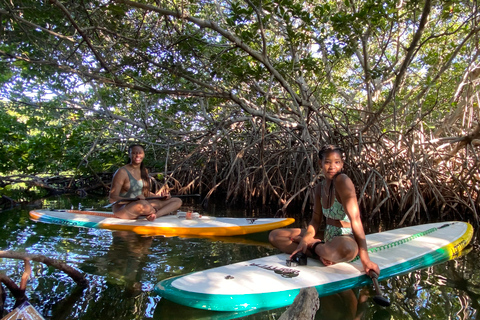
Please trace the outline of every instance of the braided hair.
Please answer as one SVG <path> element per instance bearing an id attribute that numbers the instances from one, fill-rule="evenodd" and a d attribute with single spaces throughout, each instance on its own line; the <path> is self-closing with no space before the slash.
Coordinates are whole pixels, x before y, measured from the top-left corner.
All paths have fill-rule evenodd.
<path id="1" fill-rule="evenodd" d="M 320 160 L 322 161 L 325 157 L 327 153 L 334 152 L 338 152 L 341 156 L 343 160 L 343 156 L 344 152 L 343 149 L 337 146 L 331 145 L 325 145 L 319 150 L 318 155 Z"/>

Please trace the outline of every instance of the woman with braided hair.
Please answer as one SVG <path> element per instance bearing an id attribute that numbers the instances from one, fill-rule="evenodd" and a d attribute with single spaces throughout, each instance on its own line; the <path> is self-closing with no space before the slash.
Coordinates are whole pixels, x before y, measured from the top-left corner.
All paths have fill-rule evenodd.
<path id="1" fill-rule="evenodd" d="M 322 263 L 326 266 L 341 262 L 351 261 L 358 255 L 367 274 L 373 271 L 378 274 L 380 270 L 377 264 L 370 260 L 367 249 L 364 229 L 362 224 L 354 186 L 353 182 L 346 174 L 342 173 L 344 163 L 341 149 L 332 145 L 326 145 L 319 152 L 319 162 L 324 178 L 315 188 L 314 206 L 312 218 L 306 230 L 298 228 L 287 228 L 273 230 L 269 236 L 270 242 L 285 253 L 291 253 L 290 259 L 300 252 L 312 257 L 318 257 Z M 323 215 L 326 219 L 326 227 L 324 232 L 319 230 Z"/>

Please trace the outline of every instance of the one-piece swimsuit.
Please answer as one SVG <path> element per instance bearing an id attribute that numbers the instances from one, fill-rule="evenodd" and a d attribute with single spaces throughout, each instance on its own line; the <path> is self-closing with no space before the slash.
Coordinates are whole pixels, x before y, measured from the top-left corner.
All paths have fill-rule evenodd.
<path id="1" fill-rule="evenodd" d="M 140 195 L 142 194 L 143 188 L 143 181 L 142 179 L 138 180 L 133 177 L 133 176 L 126 168 L 122 167 L 127 173 L 129 178 L 130 186 L 130 188 L 124 193 L 120 193 L 119 196 L 125 198 L 135 198 Z"/>

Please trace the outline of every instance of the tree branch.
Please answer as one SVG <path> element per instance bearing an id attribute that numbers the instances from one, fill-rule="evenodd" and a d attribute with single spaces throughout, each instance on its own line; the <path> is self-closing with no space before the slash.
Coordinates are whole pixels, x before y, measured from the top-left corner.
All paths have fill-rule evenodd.
<path id="1" fill-rule="evenodd" d="M 407 68 L 410 63 L 414 53 L 417 45 L 420 40 L 427 22 L 430 13 L 431 7 L 431 0 L 426 0 L 418 28 L 410 44 L 403 62 L 400 68 L 396 77 L 394 85 L 390 91 L 388 96 L 382 105 L 377 112 L 370 116 L 361 132 L 364 133 L 376 122 L 381 113 L 382 113 L 393 98 L 399 86 L 403 79 L 406 72 Z"/>
<path id="2" fill-rule="evenodd" d="M 108 72 L 111 73 L 110 69 L 109 68 L 101 56 L 96 50 L 93 46 L 89 38 L 83 31 L 75 21 L 71 15 L 63 5 L 56 0 L 50 0 L 50 2 L 58 7 L 65 15 L 72 24 L 73 26 L 79 33 L 87 44 L 87 45 L 100 63 L 103 68 Z"/>
<path id="3" fill-rule="evenodd" d="M 10 251 L 0 251 L 0 258 L 10 258 L 15 259 L 30 260 L 40 262 L 53 267 L 64 272 L 72 278 L 78 285 L 85 286 L 89 283 L 88 282 L 85 277 L 85 275 L 81 273 L 72 267 L 71 267 L 63 262 L 50 258 L 46 257 L 42 255 L 34 254 L 23 253 Z"/>
<path id="4" fill-rule="evenodd" d="M 184 12 L 182 13 L 168 10 L 146 4 L 134 2 L 127 0 L 113 0 L 116 2 L 125 4 L 134 7 L 156 12 L 162 15 L 174 17 L 180 19 L 184 19 L 191 22 L 200 27 L 204 28 L 208 28 L 217 32 L 229 40 L 253 58 L 263 64 L 267 69 L 271 73 L 294 100 L 294 102 L 300 105 L 309 106 L 310 104 L 308 101 L 304 100 L 294 92 L 293 88 L 288 84 L 286 80 L 271 64 L 262 54 L 254 50 L 244 43 L 242 39 L 226 30 L 219 27 L 219 25 L 212 21 L 209 21 L 189 16 Z"/>
<path id="5" fill-rule="evenodd" d="M 20 17 L 8 11 L 4 10 L 0 8 L 0 14 L 4 14 L 10 16 L 14 19 L 23 23 L 35 29 L 39 29 L 54 36 L 67 41 L 73 42 L 75 41 L 73 37 L 69 36 L 65 36 L 61 34 L 55 32 L 51 30 L 45 28 L 39 25 L 35 24 Z"/>

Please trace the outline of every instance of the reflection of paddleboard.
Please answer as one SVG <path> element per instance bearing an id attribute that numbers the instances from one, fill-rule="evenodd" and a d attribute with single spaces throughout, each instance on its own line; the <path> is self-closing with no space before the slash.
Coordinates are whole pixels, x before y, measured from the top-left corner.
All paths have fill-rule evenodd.
<path id="1" fill-rule="evenodd" d="M 233 218 L 202 216 L 201 218 L 193 219 L 178 218 L 177 216 L 171 215 L 158 218 L 153 221 L 149 221 L 143 218 L 134 220 L 119 219 L 114 217 L 111 212 L 93 211 L 63 210 L 31 210 L 30 217 L 34 220 L 49 223 L 71 226 L 133 231 L 139 234 L 150 235 L 179 236 L 183 235 L 188 236 L 230 236 L 247 234 L 266 231 L 286 226 L 294 222 L 294 218 Z"/>
<path id="2" fill-rule="evenodd" d="M 308 259 L 308 266 L 287 267 L 285 262 L 289 255 L 279 254 L 262 258 L 250 260 L 164 280 L 157 284 L 155 288 L 156 293 L 165 298 L 180 304 L 196 308 L 220 311 L 235 311 L 277 308 L 291 304 L 301 288 L 315 286 L 321 297 L 371 283 L 358 259 L 348 263 L 339 263 L 325 268 L 318 260 Z M 372 234 L 366 236 L 371 259 L 379 265 L 381 272 L 379 279 L 383 279 L 425 267 L 457 256 L 470 241 L 474 230 L 470 224 L 462 222 L 446 222 L 421 225 Z"/>
<path id="3" fill-rule="evenodd" d="M 259 312 L 255 310 L 243 311 L 230 311 L 222 312 L 207 310 L 201 310 L 194 308 L 189 308 L 175 303 L 165 299 L 161 299 L 157 304 L 153 315 L 153 319 L 156 320 L 174 319 L 177 320 L 228 320 L 232 319 L 243 318 L 249 315 Z"/>

